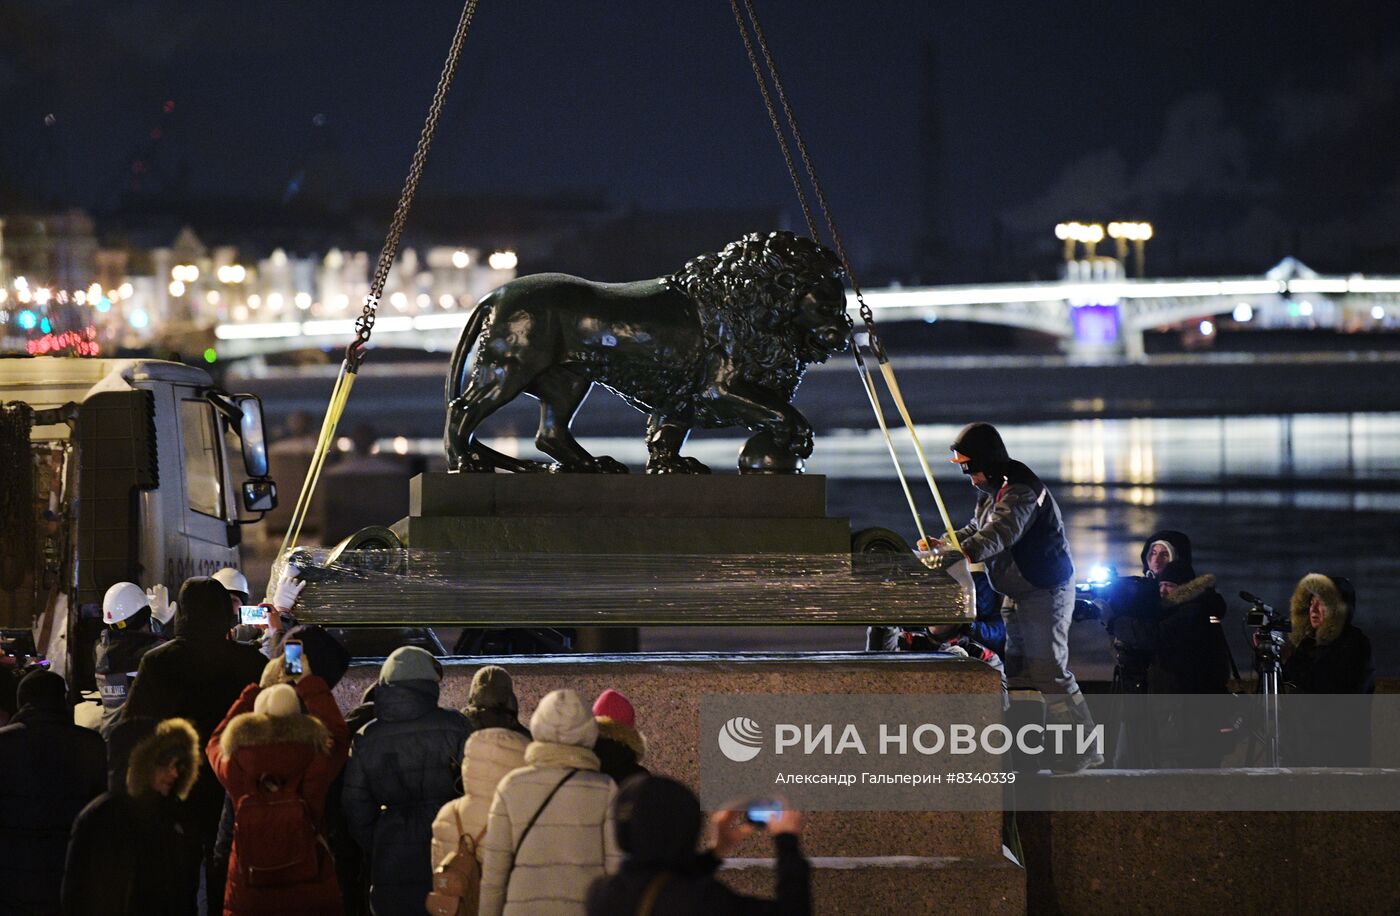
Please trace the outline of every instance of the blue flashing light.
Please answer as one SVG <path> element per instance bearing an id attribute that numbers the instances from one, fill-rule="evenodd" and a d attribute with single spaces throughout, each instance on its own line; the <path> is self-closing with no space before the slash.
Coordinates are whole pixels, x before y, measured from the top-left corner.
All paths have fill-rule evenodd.
<path id="1" fill-rule="evenodd" d="M 47 334 L 52 333 L 52 326 L 50 321 L 46 316 L 39 321 L 39 328 L 42 333 Z"/>
<path id="2" fill-rule="evenodd" d="M 99 298 L 95 304 L 96 311 L 100 313 L 105 313 L 109 312 L 112 306 L 111 300 L 105 295 Z"/>
<path id="3" fill-rule="evenodd" d="M 131 327 L 138 329 L 145 329 L 149 324 L 149 317 L 145 310 L 139 308 L 132 311 L 129 320 Z"/>
<path id="4" fill-rule="evenodd" d="M 1103 585 L 1109 583 L 1116 577 L 1114 567 L 1103 565 L 1094 565 L 1089 571 L 1086 582 L 1091 585 Z"/>
<path id="5" fill-rule="evenodd" d="M 38 319 L 35 313 L 31 310 L 26 309 L 19 312 L 16 321 L 20 328 L 27 331 L 32 330 L 38 325 Z"/>

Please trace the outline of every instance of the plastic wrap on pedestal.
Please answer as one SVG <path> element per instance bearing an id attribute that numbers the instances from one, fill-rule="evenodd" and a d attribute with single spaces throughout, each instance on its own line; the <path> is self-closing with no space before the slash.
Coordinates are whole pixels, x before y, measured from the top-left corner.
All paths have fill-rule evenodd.
<path id="1" fill-rule="evenodd" d="M 971 621 L 976 613 L 971 593 L 944 569 L 930 569 L 913 554 L 806 555 L 704 555 L 486 554 L 408 548 L 397 550 L 332 551 L 299 549 L 293 557 L 308 583 L 296 610 L 302 620 L 330 625 L 614 626 L 922 625 Z"/>

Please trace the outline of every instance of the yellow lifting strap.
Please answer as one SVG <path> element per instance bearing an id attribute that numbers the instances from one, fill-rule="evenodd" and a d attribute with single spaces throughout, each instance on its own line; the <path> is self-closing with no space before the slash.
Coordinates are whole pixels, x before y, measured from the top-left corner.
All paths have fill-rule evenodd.
<path id="1" fill-rule="evenodd" d="M 473 19 L 478 0 L 466 0 L 461 14 L 411 162 L 408 174 L 389 226 L 384 246 L 381 250 L 361 314 L 355 321 L 356 338 L 348 347 L 331 394 L 319 437 L 288 528 L 274 563 L 266 594 L 270 600 L 289 552 L 297 543 L 327 456 L 335 441 L 336 428 L 345 409 L 374 326 L 377 312 L 389 273 L 397 257 L 401 239 L 445 100 L 459 64 L 462 48 Z"/>
<path id="2" fill-rule="evenodd" d="M 820 240 L 820 232 L 793 157 L 792 147 L 797 148 L 815 199 L 824 218 L 832 244 L 850 280 L 868 336 L 868 346 L 877 357 L 883 377 L 911 439 L 946 530 L 948 543 L 955 550 L 961 551 L 960 543 L 894 374 L 893 368 L 876 331 L 872 312 L 866 302 L 843 245 L 809 152 L 777 69 L 773 55 L 752 0 L 730 0 L 730 6 L 763 101 L 798 198 L 809 233 L 814 240 Z M 887 422 L 868 368 L 853 332 L 851 343 L 860 376 L 888 449 L 920 537 L 927 540 L 927 535 L 891 438 Z M 777 110 L 781 106 L 793 141 L 790 146 Z"/>

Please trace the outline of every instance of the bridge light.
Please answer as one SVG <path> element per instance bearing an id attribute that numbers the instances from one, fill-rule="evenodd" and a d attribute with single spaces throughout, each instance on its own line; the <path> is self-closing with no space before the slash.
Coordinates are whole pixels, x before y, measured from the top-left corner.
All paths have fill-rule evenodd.
<path id="1" fill-rule="evenodd" d="M 186 285 L 179 279 L 175 279 L 170 282 L 168 288 L 169 294 L 174 297 L 180 297 L 184 295 L 186 291 Z"/>
<path id="2" fill-rule="evenodd" d="M 117 288 L 117 296 L 123 299 L 130 299 L 134 294 L 134 286 L 129 282 L 124 282 Z"/>
<path id="3" fill-rule="evenodd" d="M 1303 300 L 1298 305 L 1298 314 L 1302 317 L 1311 317 L 1314 311 L 1314 307 L 1312 302 L 1308 300 Z"/>
<path id="4" fill-rule="evenodd" d="M 406 310 L 408 303 L 407 295 L 401 291 L 396 291 L 390 297 L 390 304 L 396 309 L 400 311 Z"/>
<path id="5" fill-rule="evenodd" d="M 1251 321 L 1254 316 L 1254 311 L 1251 305 L 1246 302 L 1241 302 L 1236 305 L 1232 313 L 1232 317 L 1236 322 L 1243 323 Z"/>
<path id="6" fill-rule="evenodd" d="M 1209 337 L 1213 335 L 1215 331 L 1215 325 L 1209 320 L 1202 320 L 1197 328 L 1202 336 Z"/>
<path id="7" fill-rule="evenodd" d="M 1371 316 L 1373 320 L 1380 321 L 1385 318 L 1385 310 L 1380 304 L 1372 307 L 1371 312 Z"/>
<path id="8" fill-rule="evenodd" d="M 515 268 L 518 263 L 518 258 L 515 252 L 510 250 L 505 250 L 492 253 L 488 258 L 488 266 L 493 270 L 510 270 Z"/>
<path id="9" fill-rule="evenodd" d="M 470 265 L 470 254 L 465 250 L 459 250 L 452 253 L 451 260 L 454 267 L 460 269 L 464 269 Z"/>
<path id="10" fill-rule="evenodd" d="M 304 311 L 310 309 L 312 305 L 312 296 L 306 292 L 298 292 L 294 298 L 295 304 L 297 308 Z"/>
<path id="11" fill-rule="evenodd" d="M 275 311 L 280 311 L 284 304 L 284 299 L 281 293 L 277 292 L 268 294 L 266 302 L 270 310 Z"/>

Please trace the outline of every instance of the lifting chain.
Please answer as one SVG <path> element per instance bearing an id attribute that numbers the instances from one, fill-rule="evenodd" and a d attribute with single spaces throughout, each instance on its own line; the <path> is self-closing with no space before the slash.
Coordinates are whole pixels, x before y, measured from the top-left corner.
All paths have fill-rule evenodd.
<path id="1" fill-rule="evenodd" d="M 455 76 L 465 39 L 472 23 L 478 0 L 466 0 L 444 66 L 434 93 L 402 191 L 390 223 L 384 246 L 381 250 L 361 314 L 355 320 L 355 340 L 347 347 L 346 356 L 347 369 L 352 373 L 357 372 L 372 333 L 387 278 L 397 257 L 401 240 L 431 144 L 437 128 L 445 99 Z"/>

